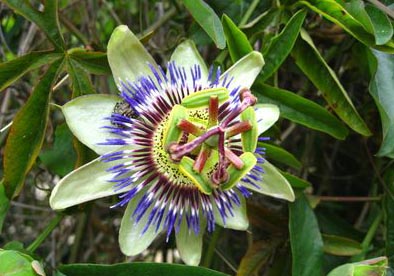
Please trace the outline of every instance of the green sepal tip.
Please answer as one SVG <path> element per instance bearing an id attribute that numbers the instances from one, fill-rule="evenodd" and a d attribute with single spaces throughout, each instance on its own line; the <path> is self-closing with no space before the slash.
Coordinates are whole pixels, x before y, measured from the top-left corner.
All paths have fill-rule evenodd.
<path id="1" fill-rule="evenodd" d="M 181 105 L 187 108 L 193 109 L 198 108 L 205 108 L 209 106 L 209 103 L 211 96 L 217 96 L 219 100 L 219 103 L 222 103 L 229 99 L 229 92 L 226 88 L 220 87 L 222 88 L 212 88 L 199 91 L 196 92 L 185 97 L 182 101 Z"/>
<path id="2" fill-rule="evenodd" d="M 177 126 L 179 122 L 183 119 L 187 119 L 188 117 L 188 112 L 186 108 L 180 105 L 175 105 L 172 110 L 169 116 L 168 121 L 166 125 L 166 129 L 164 131 L 163 140 L 163 144 L 166 149 L 172 142 L 176 142 L 180 139 L 182 134 L 182 130 Z"/>
<path id="3" fill-rule="evenodd" d="M 239 158 L 243 161 L 244 165 L 241 169 L 237 169 L 234 165 L 230 165 L 227 170 L 229 174 L 229 180 L 220 187 L 224 190 L 226 190 L 230 189 L 240 181 L 256 164 L 257 160 L 254 154 L 250 152 L 244 152 Z"/>
<path id="4" fill-rule="evenodd" d="M 208 178 L 206 173 L 204 173 L 205 169 L 205 167 L 202 173 L 200 173 L 196 172 L 193 168 L 194 162 L 194 160 L 186 156 L 184 156 L 181 160 L 179 164 L 179 168 L 181 172 L 187 176 L 197 187 L 202 193 L 209 195 L 212 193 L 212 188 L 210 184 L 210 180 Z"/>
<path id="5" fill-rule="evenodd" d="M 255 111 L 253 107 L 248 107 L 248 108 L 244 110 L 241 114 L 241 121 L 249 121 L 249 122 L 252 126 L 253 127 L 249 130 L 241 133 L 241 135 L 242 147 L 244 152 L 253 152 L 256 150 L 258 139 L 258 126 Z"/>

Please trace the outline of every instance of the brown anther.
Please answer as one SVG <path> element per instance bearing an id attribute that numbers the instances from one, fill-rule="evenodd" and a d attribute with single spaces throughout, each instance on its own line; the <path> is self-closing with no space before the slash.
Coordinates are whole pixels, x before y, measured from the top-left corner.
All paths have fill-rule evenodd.
<path id="1" fill-rule="evenodd" d="M 240 158 L 233 152 L 228 148 L 226 146 L 225 151 L 225 155 L 226 157 L 230 162 L 236 169 L 241 170 L 243 168 L 244 164 L 244 163 L 241 158 Z"/>
<path id="2" fill-rule="evenodd" d="M 203 134 L 204 132 L 204 130 L 198 126 L 191 122 L 185 119 L 183 119 L 178 122 L 177 127 L 181 129 L 183 131 L 187 133 L 189 133 L 195 136 L 199 136 Z"/>
<path id="3" fill-rule="evenodd" d="M 211 150 L 208 145 L 203 145 L 201 148 L 199 153 L 197 157 L 194 162 L 193 166 L 193 170 L 199 173 L 201 173 L 206 163 L 206 162 L 210 156 L 211 152 Z"/>
<path id="4" fill-rule="evenodd" d="M 251 123 L 248 121 L 241 121 L 243 122 L 238 122 L 234 124 L 226 129 L 226 138 L 232 137 L 243 132 L 249 131 L 252 127 Z"/>
<path id="5" fill-rule="evenodd" d="M 249 105 L 253 106 L 254 105 L 257 103 L 257 99 L 251 92 L 248 88 L 244 87 L 245 88 L 241 88 L 241 90 L 239 92 L 240 100 L 243 102 L 245 100 L 249 101 Z"/>

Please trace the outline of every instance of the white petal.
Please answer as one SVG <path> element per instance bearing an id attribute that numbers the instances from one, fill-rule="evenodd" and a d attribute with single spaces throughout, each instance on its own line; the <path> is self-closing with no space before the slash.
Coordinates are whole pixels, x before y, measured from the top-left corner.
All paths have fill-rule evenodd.
<path id="1" fill-rule="evenodd" d="M 255 107 L 256 121 L 257 119 L 258 129 L 258 134 L 259 136 L 264 132 L 270 128 L 279 119 L 279 115 L 280 113 L 279 109 L 276 105 L 270 104 L 257 104 Z"/>
<path id="2" fill-rule="evenodd" d="M 135 218 L 132 218 L 132 215 L 137 206 L 137 205 L 147 189 L 143 189 L 129 202 L 121 223 L 119 235 L 119 242 L 121 251 L 127 256 L 131 256 L 139 254 L 145 250 L 152 242 L 161 231 L 162 227 L 161 226 L 157 232 L 156 229 L 156 225 L 151 224 L 144 234 L 143 232 L 144 228 L 148 220 L 149 215 L 151 211 L 152 207 L 148 209 L 137 224 Z"/>
<path id="3" fill-rule="evenodd" d="M 133 82 L 139 79 L 142 75 L 147 76 L 153 75 L 148 65 L 149 64 L 157 68 L 157 65 L 152 57 L 145 49 L 139 40 L 130 30 L 127 26 L 121 25 L 114 30 L 108 43 L 107 52 L 109 64 L 110 65 L 115 82 L 119 85 L 120 80 L 124 81 L 128 80 Z"/>
<path id="4" fill-rule="evenodd" d="M 81 96 L 70 101 L 62 107 L 62 111 L 65 117 L 67 124 L 72 132 L 80 141 L 98 154 L 101 155 L 119 148 L 119 146 L 98 145 L 105 142 L 107 138 L 119 138 L 119 136 L 112 134 L 107 130 L 101 127 L 110 125 L 110 121 L 103 118 L 109 117 L 112 113 L 116 103 L 122 100 L 118 96 L 98 94 L 93 94 L 91 95 Z"/>
<path id="5" fill-rule="evenodd" d="M 249 222 L 247 217 L 246 208 L 246 203 L 245 198 L 241 195 L 239 195 L 240 200 L 241 202 L 240 206 L 237 206 L 237 205 L 233 203 L 233 216 L 227 212 L 228 216 L 225 221 L 225 223 L 224 224 L 222 218 L 220 215 L 219 211 L 214 203 L 214 208 L 213 208 L 215 219 L 217 224 L 225 228 L 228 228 L 236 230 L 246 230 L 249 226 Z"/>
<path id="6" fill-rule="evenodd" d="M 56 185 L 51 194 L 49 202 L 51 208 L 56 210 L 63 209 L 85 202 L 104 197 L 120 193 L 127 191 L 130 187 L 116 192 L 113 186 L 114 184 L 107 181 L 112 177 L 110 173 L 105 171 L 116 164 L 116 162 L 110 162 L 106 163 L 102 162 L 98 158 L 84 165 L 67 175 Z"/>
<path id="7" fill-rule="evenodd" d="M 183 218 L 179 231 L 176 235 L 176 242 L 177 248 L 182 259 L 187 265 L 191 265 L 196 266 L 200 263 L 202 252 L 203 241 L 203 237 L 205 230 L 206 225 L 205 220 L 201 220 L 200 231 L 197 236 L 194 231 L 188 228 L 187 223 L 185 218 Z"/>
<path id="8" fill-rule="evenodd" d="M 171 61 L 175 61 L 176 65 L 180 67 L 184 67 L 187 75 L 187 82 L 189 87 L 193 87 L 193 80 L 190 69 L 195 65 L 198 65 L 201 69 L 201 81 L 206 82 L 208 78 L 208 70 L 205 63 L 203 59 L 199 53 L 194 43 L 190 40 L 187 40 L 177 46 L 171 57 Z"/>
<path id="9" fill-rule="evenodd" d="M 234 88 L 239 87 L 237 86 L 243 87 L 250 88 L 258 75 L 261 71 L 264 64 L 264 60 L 262 54 L 256 51 L 253 51 L 239 60 L 223 74 L 220 78 L 222 81 L 227 74 L 229 79 L 234 78 L 229 88 L 230 92 Z"/>
<path id="10" fill-rule="evenodd" d="M 264 173 L 262 174 L 263 180 L 255 183 L 261 188 L 259 189 L 249 183 L 243 182 L 242 185 L 253 191 L 273 197 L 287 200 L 292 202 L 295 200 L 295 196 L 293 190 L 291 186 L 286 179 L 274 166 L 267 161 L 266 161 L 260 166 L 264 169 Z"/>

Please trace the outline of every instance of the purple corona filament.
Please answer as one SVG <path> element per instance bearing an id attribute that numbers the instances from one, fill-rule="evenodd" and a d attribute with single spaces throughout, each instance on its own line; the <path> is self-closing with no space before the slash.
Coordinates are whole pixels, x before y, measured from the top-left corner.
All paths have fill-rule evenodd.
<path id="1" fill-rule="evenodd" d="M 246 108 L 255 104 L 256 99 L 247 88 L 232 87 L 233 78 L 227 75 L 220 79 L 220 68 L 214 72 L 210 67 L 208 79 L 202 79 L 202 71 L 199 65 L 192 66 L 190 72 L 170 61 L 167 76 L 161 68 L 149 65 L 152 77 L 143 76 L 133 83 L 123 79 L 119 86 L 121 98 L 127 103 L 130 109 L 126 115 L 116 111 L 107 119 L 111 123 L 104 128 L 119 137 L 115 139 L 109 139 L 101 144 L 127 146 L 122 150 L 102 155 L 102 162 L 113 162 L 113 166 L 108 169 L 116 191 L 127 189 L 128 190 L 119 196 L 120 200 L 114 207 L 125 205 L 141 193 L 132 216 L 138 224 L 144 216 L 147 220 L 141 234 L 152 228 L 156 231 L 165 230 L 168 238 L 172 231 L 178 232 L 183 218 L 191 231 L 198 235 L 205 224 L 208 232 L 214 231 L 216 220 L 222 220 L 223 224 L 234 215 L 234 207 L 241 204 L 240 197 L 248 197 L 252 194 L 244 185 L 251 185 L 258 188 L 257 182 L 261 181 L 264 148 L 257 148 L 254 153 L 257 160 L 256 165 L 230 189 L 221 189 L 221 184 L 228 180 L 227 168 L 231 165 L 240 170 L 244 165 L 240 157 L 243 152 L 240 134 L 251 129 L 252 125 L 248 122 L 239 122 L 239 116 Z M 201 90 L 222 87 L 228 89 L 229 99 L 219 105 L 217 97 L 211 97 L 208 109 L 200 114 L 192 114 L 206 121 L 209 128 L 204 130 L 187 120 L 179 121 L 178 128 L 183 132 L 185 142 L 172 144 L 165 150 L 162 140 L 171 111 L 175 105 L 180 105 L 185 97 Z M 215 144 L 219 156 L 217 166 L 213 170 L 211 179 L 213 188 L 211 193 L 204 193 L 189 179 L 177 169 L 177 164 L 185 155 L 196 159 L 192 169 L 198 173 L 203 170 L 212 151 L 210 144 Z M 211 142 L 213 137 L 217 137 L 217 143 Z M 195 135 L 194 139 L 188 140 L 189 135 Z"/>

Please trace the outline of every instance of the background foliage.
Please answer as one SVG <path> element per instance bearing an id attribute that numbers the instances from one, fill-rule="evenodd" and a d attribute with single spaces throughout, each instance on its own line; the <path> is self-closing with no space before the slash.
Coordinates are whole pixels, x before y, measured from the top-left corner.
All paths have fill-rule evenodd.
<path id="1" fill-rule="evenodd" d="M 332 275 L 389 275 L 394 261 L 394 124 L 394 47 L 393 33 L 394 1 L 329 0 L 313 1 L 211 0 L 156 1 L 62 0 L 44 1 L 4 0 L 0 2 L 0 125 L 1 167 L 0 204 L 0 275 L 18 271 L 19 275 L 61 275 L 122 275 L 128 271 L 136 275 L 157 275 L 214 275 L 233 274 L 242 275 Z M 297 200 L 290 204 L 262 196 L 253 196 L 248 205 L 248 215 L 251 222 L 250 232 L 244 233 L 220 229 L 205 237 L 202 265 L 213 270 L 165 264 L 152 264 L 147 262 L 180 263 L 172 238 L 167 244 L 162 236 L 142 255 L 125 259 L 118 247 L 117 236 L 122 210 L 108 208 L 117 198 L 100 200 L 79 206 L 57 215 L 48 206 L 49 193 L 59 178 L 95 157 L 93 153 L 73 138 L 58 107 L 76 96 L 92 93 L 116 94 L 116 90 L 106 58 L 106 45 L 112 31 L 118 24 L 126 24 L 134 31 L 160 64 L 165 65 L 173 49 L 185 38 L 193 39 L 207 63 L 226 68 L 253 49 L 263 52 L 266 64 L 252 89 L 261 102 L 274 103 L 280 107 L 281 119 L 270 133 L 271 141 L 263 145 L 267 148 L 267 158 L 281 168 L 297 193 Z M 127 261 L 133 263 L 105 266 L 93 264 L 115 264 Z"/>

